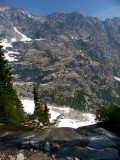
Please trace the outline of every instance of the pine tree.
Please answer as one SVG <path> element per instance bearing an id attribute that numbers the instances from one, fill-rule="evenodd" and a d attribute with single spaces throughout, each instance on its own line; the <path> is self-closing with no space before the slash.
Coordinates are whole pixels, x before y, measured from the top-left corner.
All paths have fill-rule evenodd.
<path id="1" fill-rule="evenodd" d="M 35 108 L 38 106 L 39 97 L 38 94 L 38 84 L 37 86 L 34 82 L 33 86 L 33 90 L 34 100 Z M 37 109 L 35 109 L 35 110 L 36 110 Z"/>
<path id="2" fill-rule="evenodd" d="M 42 120 L 44 109 L 43 108 L 44 102 L 42 98 L 39 98 L 38 91 L 38 87 L 39 89 L 38 84 L 36 84 L 34 83 L 33 93 L 34 97 L 34 102 L 35 106 L 34 113 L 34 117 L 40 119 L 38 120 L 42 122 Z"/>
<path id="3" fill-rule="evenodd" d="M 50 116 L 48 107 L 46 103 L 46 102 L 45 100 L 44 109 L 44 113 L 45 121 L 48 122 L 49 122 Z"/>
<path id="4" fill-rule="evenodd" d="M 21 102 L 18 97 L 16 92 L 13 88 L 12 79 L 12 74 L 11 70 L 8 66 L 8 64 L 7 60 L 5 60 L 4 54 L 2 50 L 2 46 L 0 46 L 0 123 L 11 124 L 20 124 L 24 119 L 25 114 Z"/>
<path id="5" fill-rule="evenodd" d="M 38 92 L 38 85 L 34 84 L 33 95 L 34 93 L 34 105 L 35 103 L 34 116 L 36 119 L 37 117 L 39 121 L 43 123 L 49 122 L 49 116 L 50 118 L 49 114 L 49 110 L 46 104 L 46 102 L 43 98 L 39 97 Z"/>

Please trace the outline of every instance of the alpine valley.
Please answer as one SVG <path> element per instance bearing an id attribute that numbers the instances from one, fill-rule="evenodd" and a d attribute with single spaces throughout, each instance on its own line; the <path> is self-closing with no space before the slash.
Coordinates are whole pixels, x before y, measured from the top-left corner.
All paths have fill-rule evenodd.
<path id="1" fill-rule="evenodd" d="M 102 21 L 95 17 L 87 17 L 75 12 L 67 14 L 61 13 L 54 13 L 44 17 L 31 15 L 27 11 L 1 3 L 0 4 L 0 40 L 4 50 L 5 50 L 5 56 L 13 70 L 14 76 L 14 82 L 17 82 L 16 86 L 20 96 L 25 94 L 25 86 L 19 85 L 17 84 L 24 84 L 24 82 L 38 82 L 40 85 L 40 94 L 49 102 L 56 103 L 59 105 L 65 105 L 80 109 L 93 110 L 97 106 L 108 102 L 111 103 L 119 103 L 120 97 L 120 18 L 116 17 L 111 19 L 106 19 Z"/>

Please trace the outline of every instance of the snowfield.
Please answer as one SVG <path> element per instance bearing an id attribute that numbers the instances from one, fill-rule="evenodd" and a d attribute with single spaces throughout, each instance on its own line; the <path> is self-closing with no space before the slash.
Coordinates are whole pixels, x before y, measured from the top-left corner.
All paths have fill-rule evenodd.
<path id="1" fill-rule="evenodd" d="M 24 99 L 20 101 L 22 102 L 25 112 L 32 114 L 34 111 L 34 105 L 35 107 L 34 102 L 35 101 L 31 100 Z"/>
<path id="2" fill-rule="evenodd" d="M 91 125 L 96 123 L 95 119 L 95 115 L 90 113 L 83 113 L 75 110 L 69 107 L 58 107 L 48 104 L 48 106 L 50 110 L 49 113 L 50 111 L 51 116 L 50 120 L 51 122 L 56 119 L 61 115 L 61 117 L 62 118 L 58 119 L 58 123 L 56 127 L 67 127 L 78 128 L 78 127 Z M 34 111 L 34 101 L 32 100 L 26 99 L 22 99 L 21 101 L 23 105 L 25 112 L 32 114 Z"/>

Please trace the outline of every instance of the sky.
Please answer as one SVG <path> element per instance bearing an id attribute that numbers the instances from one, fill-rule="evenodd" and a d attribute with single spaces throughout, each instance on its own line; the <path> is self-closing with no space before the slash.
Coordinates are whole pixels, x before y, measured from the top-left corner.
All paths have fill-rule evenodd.
<path id="1" fill-rule="evenodd" d="M 45 16 L 54 12 L 61 12 L 65 13 L 78 12 L 86 16 L 98 17 L 99 19 L 103 20 L 106 18 L 120 17 L 120 0 L 0 0 L 0 2 L 4 2 L 7 4 L 21 8 L 26 10 L 30 13 L 34 15 L 41 16 Z"/>

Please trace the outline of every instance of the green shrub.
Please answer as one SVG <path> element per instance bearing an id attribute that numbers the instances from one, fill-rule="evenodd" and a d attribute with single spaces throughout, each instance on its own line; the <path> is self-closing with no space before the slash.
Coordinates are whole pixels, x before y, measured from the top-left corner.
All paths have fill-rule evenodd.
<path id="1" fill-rule="evenodd" d="M 117 126 L 120 125 L 120 106 L 119 106 L 115 104 L 109 104 L 102 106 L 98 109 L 97 108 L 96 115 L 96 119 L 99 121 L 106 123 L 117 125 Z"/>

